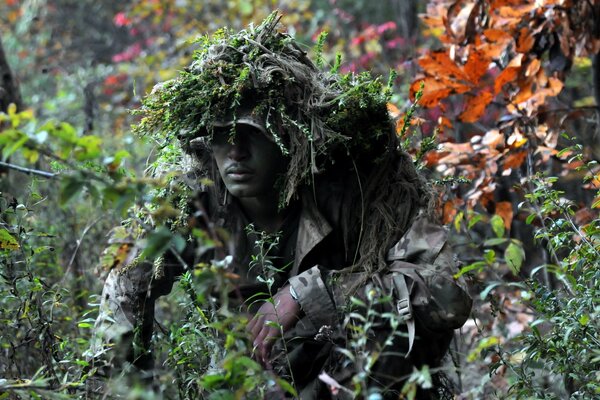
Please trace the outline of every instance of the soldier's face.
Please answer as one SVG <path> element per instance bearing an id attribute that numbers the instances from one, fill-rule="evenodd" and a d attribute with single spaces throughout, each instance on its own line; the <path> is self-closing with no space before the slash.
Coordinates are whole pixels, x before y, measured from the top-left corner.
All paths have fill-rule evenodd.
<path id="1" fill-rule="evenodd" d="M 257 129 L 248 125 L 240 124 L 236 126 L 235 136 L 231 137 L 231 128 L 218 129 L 214 131 L 212 143 L 213 154 L 221 177 L 227 189 L 234 197 L 241 198 L 266 196 L 275 192 L 275 183 L 278 177 L 285 171 L 286 161 L 278 146 Z"/>

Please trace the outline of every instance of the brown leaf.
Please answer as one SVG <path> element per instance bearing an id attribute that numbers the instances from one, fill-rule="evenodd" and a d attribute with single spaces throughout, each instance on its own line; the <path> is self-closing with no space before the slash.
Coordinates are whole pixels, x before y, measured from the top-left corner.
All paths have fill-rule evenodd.
<path id="1" fill-rule="evenodd" d="M 457 0 L 448 9 L 446 21 L 446 31 L 455 38 L 457 42 L 462 42 L 465 38 L 467 31 L 469 28 L 469 24 L 471 13 L 477 9 L 475 1 L 471 1 Z"/>
<path id="2" fill-rule="evenodd" d="M 596 217 L 596 213 L 594 212 L 590 209 L 586 207 L 584 207 L 577 211 L 574 216 L 575 222 L 578 226 L 582 226 L 587 224 L 594 220 Z"/>
<path id="3" fill-rule="evenodd" d="M 513 211 L 512 203 L 508 201 L 505 201 L 496 203 L 496 209 L 495 213 L 501 217 L 504 223 L 505 229 L 509 230 L 511 226 L 514 214 Z"/>
<path id="4" fill-rule="evenodd" d="M 478 94 L 474 96 L 471 96 L 465 104 L 465 110 L 460 114 L 459 119 L 464 122 L 474 122 L 478 120 L 483 114 L 487 106 L 492 100 L 494 97 L 494 95 L 488 91 L 483 91 Z"/>

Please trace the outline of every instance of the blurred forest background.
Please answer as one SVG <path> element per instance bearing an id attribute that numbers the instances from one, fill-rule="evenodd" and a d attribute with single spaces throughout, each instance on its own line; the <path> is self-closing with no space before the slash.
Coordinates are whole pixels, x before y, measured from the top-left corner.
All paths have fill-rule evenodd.
<path id="1" fill-rule="evenodd" d="M 600 3 L 592 0 L 376 0 L 203 0 L 1 0 L 0 5 L 0 255 L 0 398 L 78 398 L 85 395 L 85 382 L 96 373 L 85 353 L 89 346 L 106 269 L 123 261 L 127 245 L 107 246 L 107 233 L 121 221 L 133 205 L 146 203 L 169 179 L 147 178 L 144 170 L 152 167 L 157 143 L 133 135 L 130 126 L 137 121 L 130 113 L 156 83 L 172 78 L 190 62 L 194 46 L 191 39 L 226 26 L 236 30 L 260 21 L 277 7 L 284 15 L 282 22 L 312 53 L 320 33 L 327 31 L 322 56 L 329 67 L 341 56 L 340 73 L 371 72 L 393 82 L 394 94 L 388 110 L 399 118 L 398 131 L 407 149 L 422 160 L 421 168 L 439 190 L 439 217 L 450 227 L 457 252 L 476 304 L 472 317 L 456 338 L 446 369 L 459 399 L 518 398 L 600 398 L 600 147 Z M 165 399 L 224 392 L 191 366 L 193 351 L 177 345 L 179 333 L 173 328 L 164 332 L 166 365 L 159 385 Z M 431 384 L 429 372 L 423 369 L 412 376 L 403 396 L 410 399 L 413 387 Z M 145 243 L 148 248 L 180 240 L 162 232 Z M 235 380 L 230 369 L 227 385 L 250 391 L 246 377 Z M 407 130 L 402 121 L 419 91 L 420 98 Z M 127 398 L 151 398 L 142 388 L 122 394 Z M 162 308 L 177 307 L 177 293 L 167 299 Z"/>

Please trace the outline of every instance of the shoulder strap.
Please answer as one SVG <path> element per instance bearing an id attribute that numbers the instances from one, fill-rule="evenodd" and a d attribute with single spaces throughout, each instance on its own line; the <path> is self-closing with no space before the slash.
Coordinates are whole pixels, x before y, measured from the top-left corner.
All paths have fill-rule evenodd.
<path id="1" fill-rule="evenodd" d="M 397 301 L 396 306 L 399 316 L 407 325 L 409 345 L 407 353 L 405 354 L 405 358 L 407 358 L 411 352 L 415 338 L 415 325 L 410 298 L 410 293 L 403 274 L 394 274 L 393 277 L 394 286 L 397 292 Z"/>

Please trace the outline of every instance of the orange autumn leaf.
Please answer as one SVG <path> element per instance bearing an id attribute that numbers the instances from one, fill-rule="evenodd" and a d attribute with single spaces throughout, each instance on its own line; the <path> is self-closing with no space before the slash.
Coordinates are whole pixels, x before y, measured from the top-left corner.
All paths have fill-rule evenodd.
<path id="1" fill-rule="evenodd" d="M 559 94 L 562 90 L 564 86 L 564 84 L 560 79 L 553 77 L 548 78 L 548 79 L 550 94 L 551 96 L 555 96 Z"/>
<path id="2" fill-rule="evenodd" d="M 398 107 L 392 103 L 388 102 L 387 105 L 387 109 L 390 114 L 395 118 L 397 118 L 400 114 L 401 113 Z"/>
<path id="3" fill-rule="evenodd" d="M 508 201 L 504 201 L 496 203 L 496 207 L 495 213 L 502 218 L 505 227 L 508 231 L 510 229 L 514 214 L 513 210 L 512 203 Z"/>
<path id="4" fill-rule="evenodd" d="M 494 94 L 497 95 L 501 91 L 503 86 L 507 83 L 515 80 L 519 74 L 522 68 L 521 61 L 523 57 L 523 54 L 518 54 L 508 65 L 497 77 L 494 83 Z"/>
<path id="5" fill-rule="evenodd" d="M 449 200 L 444 203 L 443 210 L 443 214 L 442 219 L 444 224 L 448 224 L 452 222 L 457 214 L 457 203 L 456 199 L 452 199 L 454 200 Z"/>
<path id="6" fill-rule="evenodd" d="M 519 91 L 512 100 L 515 104 L 522 103 L 530 99 L 534 95 L 533 90 L 533 83 L 532 79 L 527 81 L 518 81 Z"/>
<path id="7" fill-rule="evenodd" d="M 489 42 L 502 42 L 510 40 L 512 40 L 512 37 L 507 31 L 499 29 L 489 28 L 489 29 L 484 29 L 483 34 Z"/>
<path id="8" fill-rule="evenodd" d="M 492 100 L 495 96 L 493 94 L 487 91 L 483 91 L 476 95 L 469 98 L 465 105 L 465 110 L 460 114 L 459 119 L 464 122 L 474 122 L 478 120 L 483 114 L 487 106 Z"/>
<path id="9" fill-rule="evenodd" d="M 536 4 L 514 5 L 502 6 L 497 8 L 498 15 L 502 17 L 521 20 L 524 16 L 536 7 Z"/>
<path id="10" fill-rule="evenodd" d="M 507 156 L 504 160 L 503 166 L 505 171 L 506 170 L 510 168 L 517 168 L 521 166 L 525 160 L 527 154 L 526 151 L 520 151 L 518 152 L 512 153 Z"/>
<path id="11" fill-rule="evenodd" d="M 438 119 L 438 126 L 443 127 L 453 128 L 453 125 L 451 120 L 445 116 L 440 116 Z"/>
<path id="12" fill-rule="evenodd" d="M 453 78 L 455 79 L 468 80 L 468 78 L 464 71 L 452 60 L 446 51 L 445 50 L 432 52 L 422 57 L 418 61 L 418 63 L 427 74 L 434 76 L 440 76 Z"/>
<path id="13" fill-rule="evenodd" d="M 470 54 L 464 67 L 464 70 L 470 81 L 474 84 L 478 84 L 482 76 L 487 72 L 491 59 L 482 50 L 473 49 Z"/>
<path id="14" fill-rule="evenodd" d="M 526 53 L 530 51 L 535 43 L 535 39 L 531 31 L 526 27 L 520 29 L 518 38 L 517 42 L 517 46 L 516 50 L 521 53 Z"/>
<path id="15" fill-rule="evenodd" d="M 529 63 L 525 71 L 525 76 L 528 77 L 535 76 L 540 69 L 541 65 L 541 61 L 537 58 L 533 58 Z"/>
<path id="16" fill-rule="evenodd" d="M 427 108 L 433 107 L 439 105 L 440 101 L 455 93 L 463 93 L 469 90 L 469 86 L 456 82 L 449 81 L 443 82 L 431 77 L 427 77 L 416 81 L 410 86 L 410 96 L 413 100 L 415 94 L 419 89 L 422 81 L 424 85 L 422 97 L 421 98 L 419 104 Z"/>

